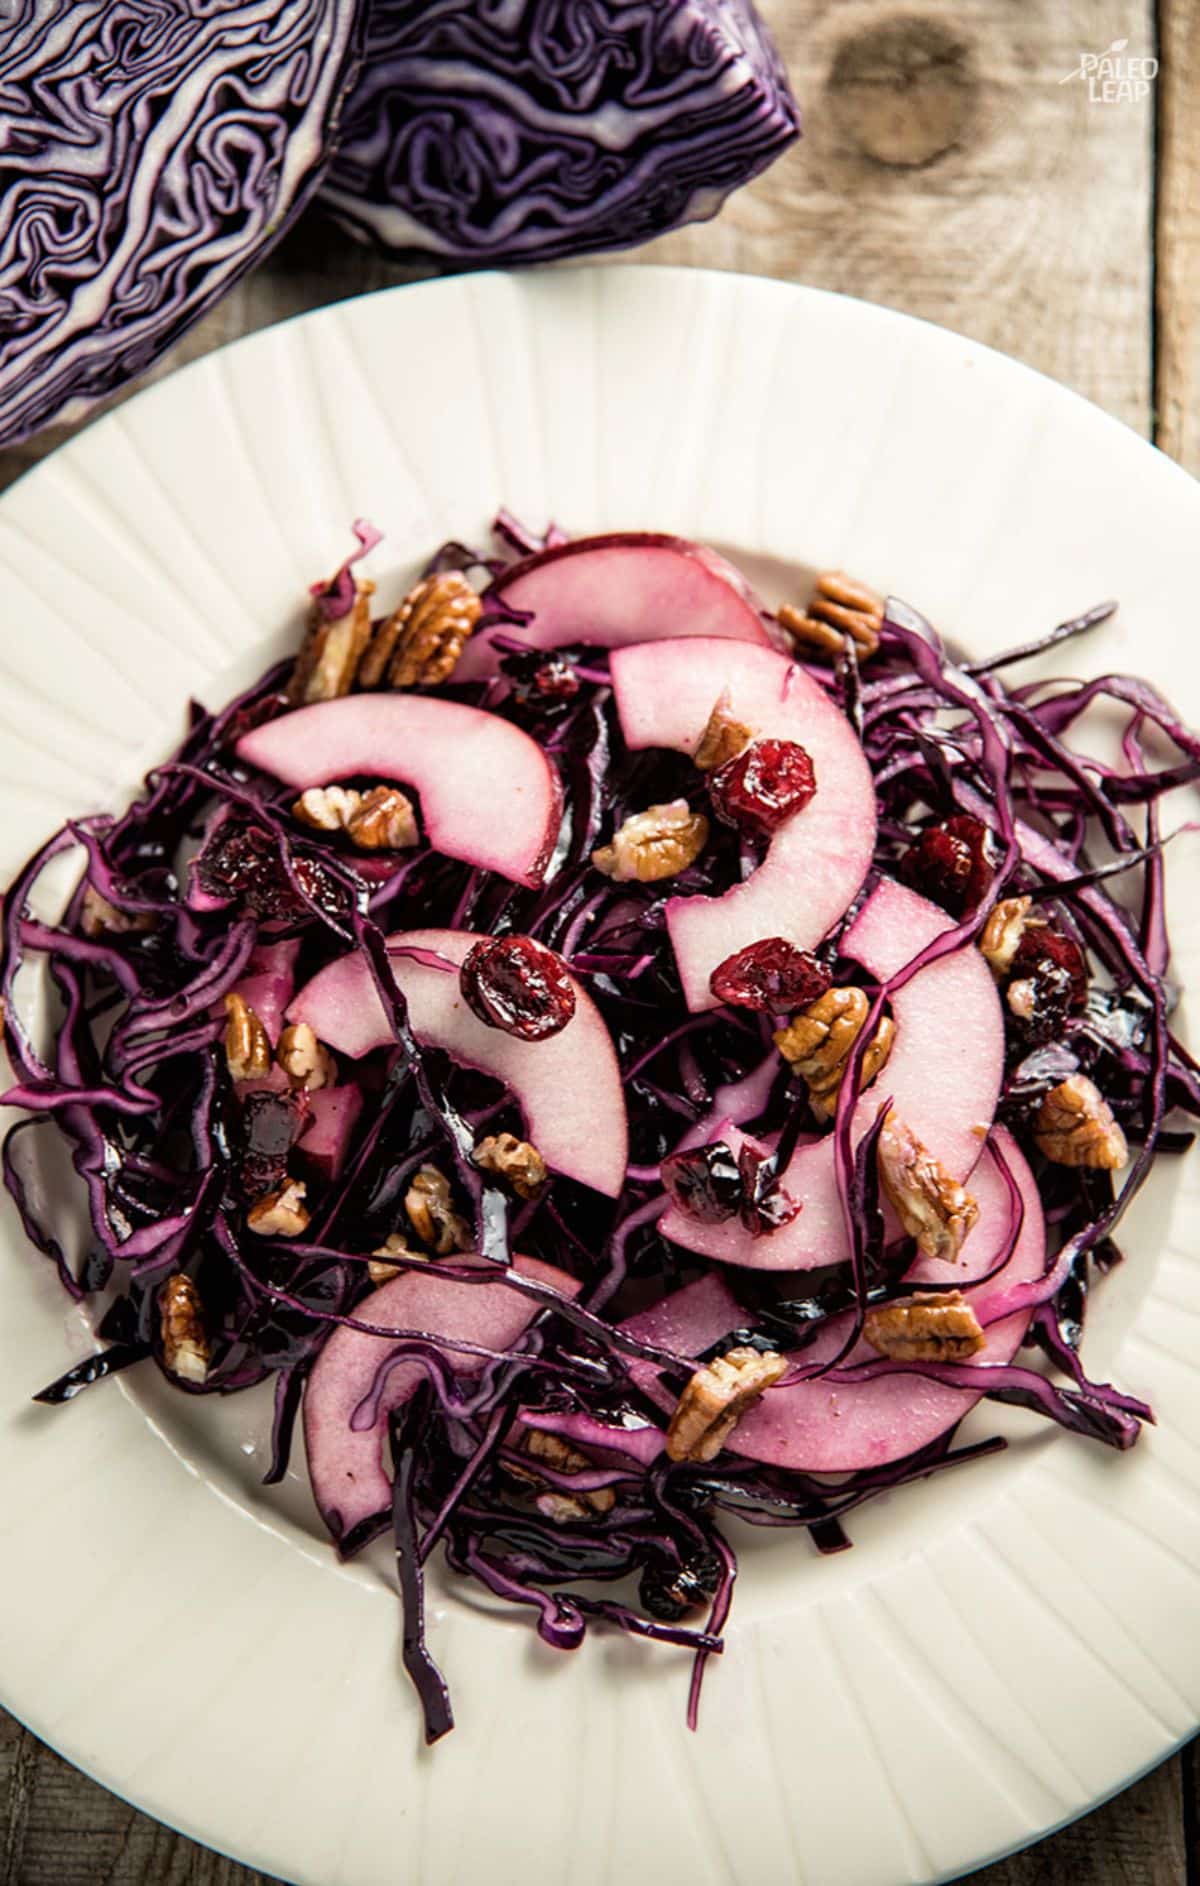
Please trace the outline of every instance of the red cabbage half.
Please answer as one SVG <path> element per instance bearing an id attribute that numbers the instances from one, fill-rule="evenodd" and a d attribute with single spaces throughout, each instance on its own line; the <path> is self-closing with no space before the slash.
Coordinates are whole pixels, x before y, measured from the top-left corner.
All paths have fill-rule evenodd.
<path id="1" fill-rule="evenodd" d="M 713 215 L 728 193 L 767 166 L 799 133 L 799 118 L 781 61 L 750 0 L 523 0 L 370 1 L 364 67 L 348 102 L 342 138 L 322 198 L 349 230 L 390 250 L 419 249 L 469 262 L 543 260 L 643 242 L 680 223 Z"/>
<path id="2" fill-rule="evenodd" d="M 314 191 L 329 155 L 341 103 L 357 60 L 360 0 L 17 0 L 0 15 L 0 443 L 15 441 L 59 415 L 71 416 L 145 369 L 275 242 Z"/>

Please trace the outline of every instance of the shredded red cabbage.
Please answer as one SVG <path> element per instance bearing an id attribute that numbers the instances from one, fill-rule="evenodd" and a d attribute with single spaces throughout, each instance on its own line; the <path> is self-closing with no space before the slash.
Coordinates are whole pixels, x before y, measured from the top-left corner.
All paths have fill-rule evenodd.
<path id="1" fill-rule="evenodd" d="M 720 1650 L 738 1566 L 722 1519 L 806 1530 L 818 1551 L 845 1549 L 844 1519 L 873 1494 L 995 1451 L 1001 1441 L 955 1446 L 954 1429 L 906 1456 L 837 1479 L 746 1461 L 731 1446 L 712 1461 L 673 1461 L 654 1446 L 663 1411 L 644 1394 L 647 1367 L 678 1396 L 702 1358 L 617 1327 L 707 1268 L 660 1236 L 662 1160 L 731 1120 L 774 1151 L 725 1166 L 764 1211 L 800 1137 L 818 1130 L 803 1084 L 773 1051 L 770 1017 L 734 1007 L 687 1013 L 665 920 L 669 895 L 724 891 L 754 869 L 761 851 L 719 822 L 699 859 L 666 885 L 601 877 L 591 850 L 633 813 L 676 799 L 703 810 L 706 780 L 685 756 L 623 745 L 603 648 L 527 651 L 513 621 L 498 680 L 443 690 L 512 722 L 543 745 L 561 776 L 567 816 L 544 884 L 531 890 L 420 845 L 384 861 L 291 816 L 292 792 L 236 760 L 238 736 L 288 711 L 281 665 L 216 714 L 193 706 L 186 738 L 125 813 L 82 817 L 46 841 L 4 899 L 0 994 L 14 1082 L 4 1100 L 27 1111 L 3 1144 L 3 1176 L 33 1247 L 54 1264 L 68 1292 L 95 1303 L 100 1347 L 36 1397 L 60 1403 L 117 1371 L 148 1364 L 188 1393 L 228 1393 L 274 1378 L 269 1484 L 283 1479 L 309 1373 L 335 1328 L 391 1339 L 356 1421 L 374 1422 L 394 1368 L 417 1366 L 421 1386 L 389 1419 L 393 1503 L 339 1540 L 347 1554 L 392 1525 L 404 1613 L 403 1652 L 432 1740 L 453 1726 L 448 1691 L 426 1643 L 422 1572 L 436 1544 L 454 1570 L 531 1614 L 546 1643 L 574 1649 L 592 1623 L 686 1647 L 696 1655 L 688 1718 L 694 1724 L 705 1660 Z M 905 1372 L 1028 1410 L 1121 1450 L 1133 1444 L 1150 1408 L 1084 1373 L 1079 1349 L 1090 1286 L 1119 1255 L 1112 1234 L 1156 1156 L 1191 1143 L 1166 1115 L 1200 1116 L 1197 1065 L 1172 1033 L 1161 798 L 1200 777 L 1200 740 L 1148 684 L 1118 676 L 1006 686 L 1002 672 L 1107 620 L 1110 603 L 987 662 L 960 663 L 912 609 L 891 603 L 869 666 L 853 653 L 810 671 L 858 731 L 875 780 L 879 823 L 875 873 L 896 877 L 919 832 L 964 815 L 991 833 L 985 893 L 886 984 L 866 986 L 871 1012 L 850 1053 L 830 1131 L 852 1263 L 820 1272 L 721 1271 L 737 1308 L 724 1341 L 790 1352 L 789 1384 L 824 1376 L 841 1388 Z M 855 1142 L 850 1123 L 867 1044 L 889 998 L 931 962 L 976 944 L 999 900 L 1019 895 L 1084 955 L 1086 999 L 1054 992 L 1036 1031 L 1011 1013 L 1000 1115 L 1034 1164 L 1050 1233 L 1046 1275 L 1003 1296 L 1004 1314 L 1029 1314 L 1029 1359 L 998 1366 L 851 1358 L 870 1308 L 903 1299 L 913 1251 L 880 1206 L 876 1127 Z M 630 1167 L 616 1201 L 559 1174 L 523 1194 L 474 1160 L 482 1134 L 523 1133 L 513 1095 L 417 1040 L 386 937 L 419 926 L 529 937 L 565 957 L 611 1032 L 630 1112 Z M 315 1097 L 277 1080 L 239 1085 L 228 1064 L 224 1003 L 290 944 L 297 986 L 353 946 L 366 960 L 393 1042 L 335 1070 L 362 1102 L 340 1161 L 321 1169 L 303 1151 Z M 467 1291 L 503 1278 L 529 1305 L 529 1329 L 501 1346 L 371 1321 L 369 1266 L 385 1245 L 394 1276 L 428 1272 L 405 1200 L 416 1174 L 439 1168 L 487 1266 L 440 1259 L 447 1285 Z M 1094 1080 L 1128 1139 L 1133 1157 L 1122 1179 L 1043 1158 L 1031 1127 L 1045 1093 L 1074 1072 Z M 269 1162 L 307 1184 L 309 1223 L 292 1238 L 258 1234 L 246 1214 Z M 495 553 L 447 544 L 427 569 L 495 574 L 555 543 L 501 513 Z M 163 1293 L 183 1276 L 203 1309 L 204 1368 L 185 1373 L 164 1346 Z M 44 1148 L 57 1132 L 81 1178 L 87 1229 L 82 1255 L 68 1256 L 72 1222 L 47 1182 Z M 1119 766 L 1066 744 L 1097 702 L 1128 718 Z M 42 876 L 70 852 L 83 871 L 63 910 L 40 907 Z M 353 601 L 352 557 L 313 597 L 323 619 L 335 620 Z M 581 1283 L 576 1302 L 512 1266 L 518 1248 Z M 1022 1230 L 1022 1196 L 1001 1158 L 1012 1216 L 1002 1254 L 978 1285 L 994 1284 Z M 532 1457 L 522 1442 L 539 1415 L 574 1446 Z M 851 1313 L 846 1338 L 818 1362 L 803 1353 L 831 1318 Z M 852 980 L 838 928 L 819 949 L 828 972 Z M 435 949 L 402 953 L 426 969 L 458 973 Z M 1156 772 L 1146 756 L 1151 731 L 1177 755 Z"/>

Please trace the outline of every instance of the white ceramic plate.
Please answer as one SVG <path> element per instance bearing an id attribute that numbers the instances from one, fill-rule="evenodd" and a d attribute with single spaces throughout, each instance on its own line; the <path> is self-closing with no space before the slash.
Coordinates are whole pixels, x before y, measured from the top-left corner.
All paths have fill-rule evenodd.
<path id="1" fill-rule="evenodd" d="M 129 1376 L 55 1412 L 24 1399 L 84 1350 L 82 1329 L 7 1211 L 3 1223 L 0 1684 L 5 1703 L 72 1760 L 152 1814 L 271 1873 L 320 1886 L 484 1880 L 538 1886 L 634 1881 L 893 1886 L 957 1874 L 1074 1816 L 1170 1752 L 1200 1713 L 1200 1391 L 1195 1159 L 1156 1177 L 1126 1223 L 1127 1264 L 1101 1290 L 1088 1359 L 1155 1403 L 1161 1424 L 1123 1458 L 1011 1415 L 1008 1454 L 866 1510 L 851 1554 L 820 1560 L 795 1537 L 759 1538 L 746 1554 L 726 1655 L 711 1672 L 698 1736 L 683 1728 L 687 1659 L 666 1649 L 601 1639 L 562 1657 L 462 1588 L 434 1584 L 431 1637 L 452 1685 L 460 1728 L 428 1753 L 398 1664 L 398 1610 L 380 1560 L 338 1568 L 302 1482 L 261 1489 L 268 1407 L 261 1395 L 198 1405 Z M 1120 618 L 1069 661 L 1151 672 L 1200 720 L 1200 661 L 1190 628 L 1199 584 L 1200 489 L 1102 413 L 1029 371 L 953 335 L 863 304 L 763 281 L 682 271 L 606 269 L 458 280 L 378 294 L 267 331 L 200 361 L 89 429 L 0 502 L 0 762 L 4 875 L 62 815 L 108 802 L 176 741 L 189 692 L 215 703 L 296 637 L 303 587 L 344 553 L 349 519 L 365 513 L 388 533 L 372 564 L 386 601 L 442 537 L 479 538 L 498 504 L 581 531 L 627 526 L 675 530 L 728 547 L 782 594 L 782 565 L 842 565 L 910 599 L 977 653 L 1024 638 L 1103 596 L 1121 597 Z M 1180 849 L 1173 879 L 1177 974 L 1200 984 L 1200 896 Z"/>

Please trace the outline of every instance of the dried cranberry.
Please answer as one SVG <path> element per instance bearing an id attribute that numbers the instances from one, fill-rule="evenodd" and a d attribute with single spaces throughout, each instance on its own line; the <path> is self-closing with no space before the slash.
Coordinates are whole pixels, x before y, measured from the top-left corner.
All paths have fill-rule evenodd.
<path id="1" fill-rule="evenodd" d="M 483 938 L 472 947 L 460 970 L 460 989 L 471 1011 L 486 1025 L 526 1041 L 539 1041 L 562 1031 L 575 1012 L 576 1000 L 575 988 L 560 957 L 530 937 L 510 936 L 501 938 Z"/>
<path id="2" fill-rule="evenodd" d="M 1082 1012 L 1088 1001 L 1088 971 L 1083 951 L 1075 940 L 1050 926 L 1031 925 L 1025 929 L 1014 956 L 1011 973 L 1013 979 L 1035 976 L 1049 966 L 1065 974 L 1070 994 L 1070 1006 L 1073 1012 Z"/>
<path id="3" fill-rule="evenodd" d="M 783 739 L 766 738 L 753 741 L 741 754 L 713 771 L 709 777 L 709 788 L 714 811 L 723 822 L 740 829 L 770 835 L 786 820 L 807 805 L 816 791 L 815 773 L 809 753 L 798 743 Z"/>
<path id="4" fill-rule="evenodd" d="M 764 1012 L 774 1012 L 794 1008 L 807 1008 L 829 989 L 833 978 L 810 952 L 804 951 L 780 937 L 770 937 L 750 945 L 726 959 L 711 973 L 710 990 L 723 1003 Z"/>
<path id="5" fill-rule="evenodd" d="M 677 1622 L 689 1613 L 707 1606 L 715 1595 L 721 1580 L 721 1561 L 716 1553 L 704 1548 L 696 1548 L 680 1563 L 657 1559 L 644 1568 L 639 1585 L 639 1597 L 644 1609 L 654 1618 L 671 1623 Z"/>
<path id="6" fill-rule="evenodd" d="M 326 872 L 318 861 L 302 853 L 294 853 L 292 861 L 295 877 L 309 900 L 322 912 L 336 918 L 345 917 L 348 906 L 348 896 L 341 886 Z M 285 887 L 291 891 L 284 878 Z"/>
<path id="7" fill-rule="evenodd" d="M 1007 991 L 1007 1004 L 1021 1041 L 1034 1044 L 1047 1042 L 1062 1034 L 1070 1017 L 1085 1011 L 1088 995 L 1088 975 L 1083 951 L 1073 939 L 1047 926 L 1033 925 L 1024 932 L 1015 954 Z"/>
<path id="8" fill-rule="evenodd" d="M 901 862 L 900 874 L 913 888 L 936 901 L 953 914 L 960 915 L 977 904 L 988 891 L 995 873 L 996 853 L 992 832 L 983 822 L 969 815 L 957 815 L 925 829 Z"/>
<path id="9" fill-rule="evenodd" d="M 247 1197 L 256 1198 L 279 1187 L 286 1181 L 289 1154 L 307 1121 L 309 1110 L 306 1095 L 296 1091 L 288 1093 L 259 1092 L 248 1095 L 242 1103 L 238 1155 L 238 1173 L 241 1186 Z"/>
<path id="10" fill-rule="evenodd" d="M 501 670 L 513 683 L 514 696 L 524 705 L 548 705 L 571 698 L 578 693 L 581 684 L 574 666 L 566 657 L 554 651 L 546 652 L 530 649 L 505 656 L 500 663 Z"/>
<path id="11" fill-rule="evenodd" d="M 236 901 L 242 909 L 263 921 L 293 920 L 311 913 L 289 881 L 280 860 L 277 842 L 265 828 L 229 820 L 221 824 L 197 857 L 193 867 L 198 886 L 210 896 Z M 296 877 L 306 893 L 320 909 L 331 915 L 344 915 L 346 903 L 345 893 L 315 859 L 297 853 L 293 860 Z"/>
<path id="12" fill-rule="evenodd" d="M 716 1224 L 728 1221 L 739 1213 L 744 1199 L 743 1181 L 737 1157 L 723 1140 L 708 1145 L 674 1153 L 662 1162 L 660 1172 L 664 1187 L 678 1208 L 701 1223 Z"/>
<path id="13" fill-rule="evenodd" d="M 772 1159 L 748 1142 L 744 1142 L 739 1152 L 738 1163 L 742 1187 L 742 1198 L 739 1210 L 743 1228 L 754 1238 L 771 1233 L 794 1219 L 801 1209 L 800 1203 L 783 1188 Z"/>

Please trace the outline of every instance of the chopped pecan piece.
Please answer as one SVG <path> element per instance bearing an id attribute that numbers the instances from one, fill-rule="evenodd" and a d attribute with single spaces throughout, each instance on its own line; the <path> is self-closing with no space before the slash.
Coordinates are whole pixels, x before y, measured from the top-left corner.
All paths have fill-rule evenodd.
<path id="1" fill-rule="evenodd" d="M 167 1278 L 161 1289 L 159 1301 L 160 1326 L 164 1364 L 168 1371 L 182 1380 L 201 1385 L 207 1378 L 211 1350 L 205 1327 L 203 1307 L 196 1284 L 186 1273 L 178 1272 Z"/>
<path id="2" fill-rule="evenodd" d="M 292 813 L 295 818 L 315 829 L 330 832 L 345 830 L 362 805 L 363 795 L 355 789 L 335 786 L 307 788 L 292 804 Z"/>
<path id="3" fill-rule="evenodd" d="M 390 1233 L 383 1244 L 373 1252 L 367 1266 L 368 1274 L 372 1283 L 379 1285 L 402 1273 L 402 1267 L 391 1260 L 397 1258 L 426 1260 L 427 1256 L 425 1252 L 411 1248 L 400 1233 Z"/>
<path id="4" fill-rule="evenodd" d="M 740 755 L 754 739 L 754 729 L 732 715 L 729 689 L 725 689 L 716 702 L 693 755 L 695 766 L 702 771 L 714 770 Z"/>
<path id="5" fill-rule="evenodd" d="M 855 986 L 832 988 L 773 1035 L 778 1050 L 808 1086 L 811 1107 L 818 1120 L 831 1119 L 836 1111 L 839 1089 L 849 1055 L 865 1023 L 870 1005 L 865 992 Z M 894 1022 L 882 1016 L 864 1056 L 860 1083 L 864 1088 L 879 1072 L 889 1058 L 895 1035 Z"/>
<path id="6" fill-rule="evenodd" d="M 155 918 L 151 912 L 128 913 L 119 909 L 89 883 L 84 889 L 80 911 L 80 926 L 86 936 L 95 939 L 107 934 L 144 933 L 154 928 Z"/>
<path id="7" fill-rule="evenodd" d="M 958 1289 L 941 1292 L 919 1292 L 908 1298 L 868 1309 L 863 1324 L 863 1338 L 880 1353 L 896 1360 L 917 1361 L 923 1360 L 964 1361 L 984 1347 L 985 1337 L 974 1310 Z"/>
<path id="8" fill-rule="evenodd" d="M 652 882 L 676 876 L 696 861 L 708 840 L 708 819 L 691 811 L 684 799 L 649 806 L 647 810 L 626 819 L 609 844 L 592 852 L 592 863 L 600 872 L 619 881 Z"/>
<path id="9" fill-rule="evenodd" d="M 284 1028 L 279 1037 L 276 1052 L 276 1059 L 294 1087 L 312 1092 L 335 1084 L 337 1076 L 336 1064 L 328 1049 L 321 1044 L 308 1023 L 297 1023 Z"/>
<path id="10" fill-rule="evenodd" d="M 811 656 L 817 654 L 835 658 L 843 652 L 846 638 L 840 631 L 810 616 L 803 610 L 792 604 L 782 603 L 776 613 L 776 620 L 786 631 L 792 645 L 793 652 Z"/>
<path id="11" fill-rule="evenodd" d="M 416 584 L 392 615 L 379 626 L 373 641 L 359 665 L 358 678 L 364 687 L 378 686 L 385 677 L 392 688 L 437 684 L 449 678 L 483 611 L 480 597 L 460 572 L 449 571 L 426 578 Z"/>
<path id="12" fill-rule="evenodd" d="M 288 685 L 288 699 L 293 705 L 312 704 L 348 694 L 371 635 L 370 602 L 375 584 L 362 578 L 354 583 L 354 599 L 348 612 L 330 616 L 331 597 L 327 590 L 318 595 L 311 605 L 306 636 Z"/>
<path id="13" fill-rule="evenodd" d="M 449 1181 L 436 1167 L 425 1163 L 416 1172 L 405 1195 L 405 1210 L 416 1234 L 441 1256 L 473 1249 L 474 1241 L 470 1227 L 453 1206 Z"/>
<path id="14" fill-rule="evenodd" d="M 361 799 L 361 803 L 348 820 L 346 830 L 353 844 L 364 850 L 399 850 L 413 847 L 420 841 L 414 807 L 410 799 L 396 787 L 381 784 L 370 789 Z"/>
<path id="15" fill-rule="evenodd" d="M 233 992 L 226 995 L 224 1002 L 227 1018 L 224 1040 L 224 1050 L 229 1073 L 234 1081 L 244 1081 L 265 1076 L 271 1067 L 271 1047 L 267 1032 L 260 1018 L 239 993 Z"/>
<path id="16" fill-rule="evenodd" d="M 769 1387 L 780 1379 L 788 1367 L 785 1356 L 772 1352 L 764 1353 L 749 1347 L 736 1347 L 696 1371 L 683 1392 L 669 1423 L 666 1444 L 667 1457 L 675 1461 L 708 1461 L 716 1457 L 738 1421 Z"/>
<path id="17" fill-rule="evenodd" d="M 555 1524 L 564 1525 L 588 1518 L 589 1507 L 581 1497 L 566 1494 L 556 1489 L 538 1494 L 535 1503 L 538 1510 Z"/>
<path id="18" fill-rule="evenodd" d="M 282 1187 L 259 1198 L 250 1208 L 247 1214 L 247 1224 L 257 1235 L 293 1237 L 300 1235 L 310 1224 L 310 1215 L 304 1203 L 306 1187 L 303 1181 L 288 1180 Z"/>
<path id="19" fill-rule="evenodd" d="M 1085 1075 L 1073 1074 L 1049 1091 L 1040 1105 L 1033 1127 L 1038 1148 L 1051 1161 L 1073 1167 L 1088 1167 L 1111 1171 L 1121 1169 L 1129 1159 L 1126 1138 L 1109 1105 L 1093 1082 Z"/>
<path id="20" fill-rule="evenodd" d="M 1028 923 L 1028 914 L 1033 901 L 1028 895 L 999 900 L 990 914 L 980 937 L 980 949 L 997 979 L 1001 979 L 1009 973 Z"/>
<path id="21" fill-rule="evenodd" d="M 336 786 L 306 789 L 292 805 L 293 816 L 316 829 L 329 832 L 345 831 L 351 842 L 361 849 L 407 849 L 420 842 L 414 807 L 408 797 L 396 787 L 381 783 L 364 793 L 355 789 Z"/>
<path id="22" fill-rule="evenodd" d="M 506 1179 L 520 1197 L 528 1199 L 534 1197 L 546 1183 L 549 1171 L 539 1152 L 531 1143 L 519 1140 L 511 1133 L 486 1136 L 477 1143 L 472 1154 L 473 1163 L 481 1169 Z"/>
<path id="23" fill-rule="evenodd" d="M 560 1524 L 587 1516 L 588 1512 L 600 1514 L 612 1511 L 617 1496 L 610 1486 L 568 1494 L 557 1488 L 540 1496 L 536 1502 L 540 1511 Z M 572 1474 L 590 1471 L 595 1463 L 556 1435 L 532 1428 L 527 1434 L 523 1451 L 560 1473 Z"/>
<path id="24" fill-rule="evenodd" d="M 865 586 L 839 572 L 825 572 L 818 576 L 805 611 L 784 603 L 777 612 L 777 619 L 799 649 L 836 657 L 843 650 L 848 637 L 860 660 L 868 659 L 877 651 L 884 612 L 883 600 Z"/>
<path id="25" fill-rule="evenodd" d="M 879 1174 L 885 1191 L 907 1234 L 916 1240 L 919 1250 L 927 1257 L 948 1260 L 955 1258 L 978 1216 L 978 1204 L 927 1149 L 893 1110 L 888 1114 L 878 1144 Z"/>

